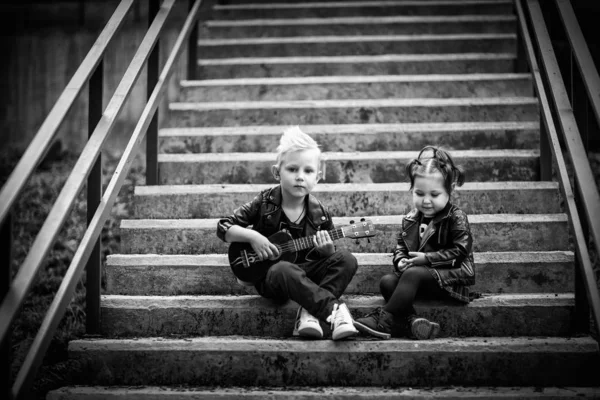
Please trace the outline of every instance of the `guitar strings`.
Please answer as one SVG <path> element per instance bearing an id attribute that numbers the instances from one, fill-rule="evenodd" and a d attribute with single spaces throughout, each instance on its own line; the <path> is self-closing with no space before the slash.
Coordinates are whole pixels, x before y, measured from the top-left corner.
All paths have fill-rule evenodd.
<path id="1" fill-rule="evenodd" d="M 313 235 L 308 237 L 300 238 L 292 240 L 280 246 L 278 246 L 281 251 L 285 252 L 295 250 L 299 247 L 296 243 L 298 243 L 302 246 L 309 246 L 307 248 L 314 244 L 313 239 L 317 236 Z M 343 237 L 343 234 L 341 234 L 341 230 L 337 229 L 332 231 L 330 235 L 333 240 L 336 240 Z"/>

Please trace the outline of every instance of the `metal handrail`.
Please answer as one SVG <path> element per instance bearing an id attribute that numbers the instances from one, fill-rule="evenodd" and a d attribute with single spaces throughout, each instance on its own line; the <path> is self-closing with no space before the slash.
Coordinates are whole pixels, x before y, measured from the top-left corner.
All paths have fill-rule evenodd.
<path id="1" fill-rule="evenodd" d="M 569 43 L 575 59 L 580 70 L 591 105 L 598 123 L 600 124 L 600 77 L 596 68 L 588 47 L 576 18 L 571 2 L 567 0 L 556 0 L 556 4 L 559 11 L 559 15 L 562 20 Z"/>
<path id="2" fill-rule="evenodd" d="M 105 110 L 93 133 L 85 146 L 32 245 L 35 250 L 28 253 L 0 307 L 0 320 L 8 322 L 0 327 L 0 342 L 4 341 L 10 326 L 23 303 L 25 297 L 30 288 L 37 273 L 55 240 L 75 200 L 100 153 L 101 148 L 115 124 L 117 117 L 141 72 L 152 48 L 158 39 L 159 30 L 154 29 L 146 35 Z M 153 23 L 158 28 L 162 28 L 173 4 L 174 0 L 165 0 Z M 165 3 L 170 4 L 169 9 L 165 9 Z"/>
<path id="3" fill-rule="evenodd" d="M 600 295 L 598 291 L 592 265 L 575 200 L 554 121 L 531 40 L 520 0 L 515 1 L 520 27 L 525 45 L 526 54 L 534 80 L 542 112 L 542 118 L 552 154 L 555 159 L 561 191 L 564 198 L 569 217 L 569 222 L 574 236 L 575 248 L 592 313 L 596 326 L 600 326 Z M 547 30 L 540 9 L 538 0 L 526 0 L 538 46 L 542 51 L 542 58 L 546 67 L 546 76 L 550 75 L 549 67 L 554 72 L 549 83 L 555 104 L 563 106 L 558 109 L 557 115 L 565 141 L 581 141 L 576 125 L 568 125 L 566 121 L 571 122 L 571 116 L 570 105 L 562 103 L 556 98 L 561 94 L 557 86 L 561 86 L 564 93 L 564 84 L 560 75 Z M 567 150 L 572 158 L 574 156 L 570 146 Z"/>
<path id="4" fill-rule="evenodd" d="M 135 0 L 123 0 L 118 6 L 81 64 L 59 97 L 48 115 L 45 119 L 0 192 L 0 224 L 4 221 L 22 190 L 26 182 L 45 154 L 58 130 L 82 89 L 89 80 L 96 67 L 101 61 L 108 46 L 123 23 L 129 10 L 133 4 Z"/>
<path id="5" fill-rule="evenodd" d="M 600 125 L 600 78 L 585 41 L 571 4 L 568 0 L 556 0 L 557 7 L 564 26 L 575 59 L 580 71 L 583 82 L 587 92 L 590 103 L 598 124 Z M 600 208 L 600 197 L 589 162 L 585 163 L 580 161 L 587 160 L 587 155 L 582 143 L 580 146 L 581 140 L 577 141 L 568 140 L 566 144 L 574 156 L 573 161 L 573 166 L 575 173 L 575 177 L 579 182 L 578 188 L 586 215 L 589 228 L 595 247 L 596 253 L 600 255 Z M 556 105 L 558 109 L 565 106 L 564 102 Z M 577 126 L 573 118 L 572 123 L 576 130 Z M 576 135 L 578 139 L 581 135 Z"/>
<path id="6" fill-rule="evenodd" d="M 13 387 L 13 397 L 17 395 L 34 375 L 37 368 L 64 313 L 91 253 L 105 223 L 109 216 L 113 205 L 155 114 L 161 98 L 165 91 L 167 81 L 173 72 L 175 62 L 180 55 L 183 45 L 190 35 L 198 16 L 201 0 L 196 0 L 192 7 L 154 88 L 110 181 L 99 205 L 86 231 L 63 279 L 55 297 L 34 340 Z M 162 7 L 168 14 L 175 0 L 164 0 Z M 154 22 L 149 31 L 154 28 Z"/>
<path id="7" fill-rule="evenodd" d="M 156 14 L 148 30 L 121 81 L 59 195 L 32 246 L 36 251 L 30 251 L 26 258 L 0 307 L 0 320 L 4 321 L 0 329 L 0 342 L 4 341 L 14 318 L 20 308 L 36 274 L 50 247 L 55 240 L 59 230 L 92 167 L 98 158 L 103 144 L 114 125 L 117 117 L 155 46 L 176 0 L 164 0 Z M 201 0 L 196 0 L 189 12 L 188 16 L 159 78 L 149 98 L 146 106 L 103 197 L 92 218 L 53 301 L 35 338 L 13 385 L 11 393 L 12 397 L 18 398 L 24 395 L 39 366 L 70 300 L 87 262 L 94 249 L 100 234 L 140 145 L 156 116 L 159 101 L 164 94 L 166 82 L 173 72 L 176 59 L 180 56 L 184 41 L 188 39 L 198 18 Z M 114 29 L 115 22 L 111 22 L 120 16 L 123 9 L 127 10 L 134 0 L 125 0 L 119 6 L 107 25 Z M 93 67 L 100 63 L 102 54 L 106 46 L 106 35 L 102 35 L 96 42 L 103 49 Z M 83 83 L 90 78 L 91 72 L 86 74 Z M 89 55 L 81 66 L 88 65 Z"/>

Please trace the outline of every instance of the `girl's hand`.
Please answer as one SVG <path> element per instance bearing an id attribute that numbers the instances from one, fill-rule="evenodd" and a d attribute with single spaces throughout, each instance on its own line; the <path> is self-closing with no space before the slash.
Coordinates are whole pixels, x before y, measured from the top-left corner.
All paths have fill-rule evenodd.
<path id="1" fill-rule="evenodd" d="M 421 252 L 410 252 L 408 253 L 411 258 L 407 260 L 407 262 L 413 265 L 424 265 L 429 264 L 429 263 L 425 256 L 425 253 Z"/>
<path id="2" fill-rule="evenodd" d="M 333 242 L 329 235 L 328 231 L 317 231 L 317 232 L 314 238 L 315 247 L 320 254 L 326 257 L 332 255 L 335 250 Z"/>
<path id="3" fill-rule="evenodd" d="M 264 260 L 269 259 L 273 260 L 279 258 L 279 250 L 277 246 L 269 241 L 266 237 L 261 234 L 257 234 L 250 242 L 250 244 L 257 255 L 261 261 Z"/>
<path id="4" fill-rule="evenodd" d="M 411 266 L 407 258 L 404 258 L 400 260 L 398 264 L 398 270 L 399 272 L 403 272 Z"/>

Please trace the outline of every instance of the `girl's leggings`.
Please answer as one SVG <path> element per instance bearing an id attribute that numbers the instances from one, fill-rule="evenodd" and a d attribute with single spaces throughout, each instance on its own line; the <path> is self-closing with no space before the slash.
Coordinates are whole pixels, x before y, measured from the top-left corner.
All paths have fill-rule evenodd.
<path id="1" fill-rule="evenodd" d="M 421 266 L 414 266 L 407 269 L 402 274 L 389 274 L 382 277 L 380 281 L 380 290 L 387 304 L 385 305 L 384 310 L 391 313 L 396 317 L 406 317 L 416 314 L 413 304 L 417 293 L 420 295 L 424 294 L 429 298 L 440 298 L 446 295 L 445 291 L 441 288 L 427 267 Z"/>

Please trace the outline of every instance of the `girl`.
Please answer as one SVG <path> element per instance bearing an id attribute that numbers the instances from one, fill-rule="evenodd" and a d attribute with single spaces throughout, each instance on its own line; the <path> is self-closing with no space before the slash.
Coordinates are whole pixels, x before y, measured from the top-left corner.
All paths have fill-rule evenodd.
<path id="1" fill-rule="evenodd" d="M 410 180 L 414 209 L 403 218 L 401 231 L 398 237 L 398 243 L 393 254 L 394 273 L 383 276 L 380 281 L 380 290 L 386 302 L 385 307 L 380 307 L 370 314 L 355 321 L 355 325 L 358 330 L 384 339 L 389 339 L 394 322 L 406 321 L 413 337 L 419 340 L 432 339 L 438 335 L 440 330 L 439 324 L 417 316 L 413 304 L 417 292 L 429 298 L 450 297 L 467 304 L 470 300 L 468 286 L 475 284 L 474 264 L 472 250 L 472 238 L 467 217 L 465 213 L 448 200 L 456 185 L 461 186 L 464 182 L 464 172 L 455 165 L 451 157 L 446 151 L 430 146 L 422 149 L 417 158 L 409 162 L 406 167 L 406 173 Z"/>

